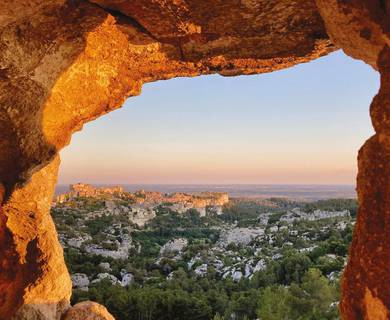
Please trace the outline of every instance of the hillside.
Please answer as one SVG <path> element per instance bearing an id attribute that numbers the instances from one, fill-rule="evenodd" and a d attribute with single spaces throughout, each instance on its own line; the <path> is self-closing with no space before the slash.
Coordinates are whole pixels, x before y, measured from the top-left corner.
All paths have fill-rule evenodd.
<path id="1" fill-rule="evenodd" d="M 74 287 L 73 301 L 93 300 L 104 304 L 117 319 L 186 319 L 275 319 L 266 314 L 284 314 L 293 319 L 297 313 L 320 319 L 337 319 L 338 282 L 346 261 L 356 212 L 356 201 L 345 199 L 320 201 L 308 203 L 276 198 L 260 200 L 241 199 L 231 199 L 220 205 L 214 202 L 203 207 L 193 205 L 192 199 L 215 199 L 214 195 L 207 193 L 192 195 L 168 195 L 142 192 L 127 193 L 121 192 L 101 192 L 88 196 L 73 195 L 53 205 L 52 212 L 65 253 L 66 262 L 71 273 Z M 281 299 L 286 302 L 282 305 L 274 303 L 275 299 Z M 187 203 L 184 211 L 181 200 Z M 169 199 L 182 199 L 172 203 Z"/>

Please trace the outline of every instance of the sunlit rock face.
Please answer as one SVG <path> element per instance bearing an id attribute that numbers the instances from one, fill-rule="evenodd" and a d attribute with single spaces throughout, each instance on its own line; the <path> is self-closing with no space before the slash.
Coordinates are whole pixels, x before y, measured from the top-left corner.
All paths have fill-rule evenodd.
<path id="1" fill-rule="evenodd" d="M 72 133 L 80 129 L 84 123 L 121 106 L 127 97 L 140 94 L 142 83 L 179 76 L 193 76 L 201 74 L 217 73 L 233 75 L 269 72 L 311 60 L 334 50 L 325 32 L 324 26 L 313 1 L 280 1 L 270 4 L 266 1 L 253 12 L 255 4 L 249 0 L 238 7 L 236 2 L 227 2 L 223 5 L 207 1 L 193 1 L 193 17 L 188 21 L 181 21 L 182 14 L 178 12 L 176 17 L 167 15 L 173 5 L 169 1 L 164 4 L 156 2 L 124 1 L 130 6 L 135 2 L 141 5 L 134 14 L 144 14 L 140 22 L 128 12 L 111 11 L 110 2 L 103 5 L 110 11 L 85 1 L 56 1 L 48 2 L 36 0 L 35 4 L 20 1 L 14 2 L 6 1 L 5 9 L 0 16 L 0 27 L 2 31 L 0 40 L 1 96 L 2 114 L 0 122 L 4 128 L 1 132 L 0 177 L 8 195 L 16 183 L 23 184 L 31 175 L 31 171 L 49 162 L 60 148 L 68 144 Z M 190 23 L 205 25 L 195 40 L 163 31 L 170 25 L 173 30 Z M 183 4 L 178 10 L 192 10 L 191 6 Z M 208 18 L 211 11 L 216 16 L 212 21 Z M 230 21 L 228 17 L 237 18 Z"/>
<path id="2" fill-rule="evenodd" d="M 253 59 L 269 59 L 270 72 L 276 63 L 272 59 L 296 56 L 293 60 L 299 57 L 303 57 L 328 45 L 326 33 L 314 1 L 300 0 L 244 0 L 240 1 L 232 0 L 221 1 L 217 0 L 202 1 L 196 0 L 160 0 L 154 1 L 142 0 L 138 1 L 118 0 L 91 0 L 105 8 L 132 18 L 133 22 L 141 26 L 152 37 L 163 43 L 172 44 L 179 47 L 181 58 L 186 61 L 203 62 L 210 68 L 225 74 L 236 74 L 241 69 L 251 69 L 257 64 Z M 208 61 L 204 61 L 207 56 L 214 56 Z"/>
<path id="3" fill-rule="evenodd" d="M 320 12 L 325 21 L 327 30 L 333 42 L 343 49 L 346 53 L 354 58 L 363 60 L 378 70 L 377 62 L 380 53 L 386 45 L 390 47 L 390 21 L 389 16 L 390 4 L 388 0 L 350 0 L 346 1 L 338 0 L 316 0 Z"/>
<path id="4" fill-rule="evenodd" d="M 390 116 L 389 110 L 390 102 L 390 1 L 352 0 L 348 1 L 332 0 L 317 0 L 319 10 L 323 17 L 330 36 L 337 45 L 354 58 L 362 59 L 380 72 L 381 76 L 381 88 L 371 105 L 371 117 L 376 134 L 368 140 L 359 151 L 358 162 L 359 173 L 357 179 L 357 189 L 359 201 L 359 213 L 351 249 L 349 262 L 345 272 L 342 288 L 341 311 L 344 319 L 373 319 L 384 320 L 390 318 L 390 275 L 388 271 L 390 264 L 390 248 L 388 237 L 390 226 Z"/>
<path id="5" fill-rule="evenodd" d="M 121 106 L 126 98 L 139 94 L 143 83 L 172 77 L 217 73 L 228 75 L 250 74 L 275 71 L 317 58 L 334 50 L 327 32 L 336 45 L 352 56 L 364 60 L 382 73 L 382 88 L 372 105 L 373 121 L 377 134 L 366 143 L 359 155 L 358 193 L 361 206 L 357 228 L 343 287 L 342 311 L 344 319 L 387 319 L 390 306 L 388 268 L 390 249 L 385 240 L 389 224 L 389 166 L 388 99 L 389 93 L 388 48 L 389 1 L 355 0 L 267 0 L 252 1 L 158 0 L 149 1 L 111 0 L 81 1 L 52 0 L 16 1 L 2 0 L 0 22 L 0 196 L 2 203 L 0 219 L 0 314 L 3 319 L 59 319 L 69 306 L 71 283 L 49 211 L 59 163 L 57 152 L 69 143 L 72 133 L 82 128 L 83 124 Z M 104 308 L 88 303 L 71 308 L 64 319 L 89 319 L 87 314 L 100 313 L 102 319 L 111 319 Z"/>
<path id="6" fill-rule="evenodd" d="M 65 320 L 114 320 L 114 317 L 108 312 L 106 308 L 102 306 L 97 303 L 89 301 L 85 301 L 77 304 L 73 307 L 69 309 L 66 313 L 63 318 Z"/>
<path id="7" fill-rule="evenodd" d="M 51 163 L 32 175 L 28 183 L 22 188 L 16 189 L 8 200 L 2 207 L 0 229 L 0 307 L 0 319 L 10 319 L 12 314 L 16 311 L 15 306 L 21 306 L 14 319 L 58 319 L 69 306 L 69 300 L 71 293 L 71 282 L 64 262 L 62 248 L 58 241 L 56 230 L 50 215 L 50 206 L 58 170 L 59 160 L 57 156 Z"/>
<path id="8" fill-rule="evenodd" d="M 349 263 L 344 274 L 342 293 L 341 310 L 347 319 L 357 319 L 363 316 L 367 319 L 390 319 L 390 276 L 388 270 L 390 263 L 390 247 L 389 242 L 390 214 L 390 142 L 388 113 L 390 104 L 390 50 L 387 46 L 382 52 L 377 63 L 378 68 L 381 73 L 381 88 L 371 105 L 371 114 L 376 134 L 367 140 L 359 152 L 358 161 L 359 169 L 357 189 L 359 198 L 359 213 L 350 255 Z"/>

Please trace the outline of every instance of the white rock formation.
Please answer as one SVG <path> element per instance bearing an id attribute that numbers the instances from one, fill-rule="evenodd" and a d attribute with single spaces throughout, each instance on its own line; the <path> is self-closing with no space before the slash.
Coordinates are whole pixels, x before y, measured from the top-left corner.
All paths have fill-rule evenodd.
<path id="1" fill-rule="evenodd" d="M 111 263 L 106 262 L 102 262 L 99 264 L 99 268 L 100 267 L 105 271 L 112 271 L 110 264 Z"/>
<path id="2" fill-rule="evenodd" d="M 73 288 L 75 288 L 87 291 L 90 283 L 89 279 L 87 275 L 83 273 L 76 273 L 71 275 L 72 284 Z"/>
<path id="3" fill-rule="evenodd" d="M 85 249 L 86 252 L 91 254 L 100 255 L 104 257 L 110 257 L 114 259 L 128 259 L 129 255 L 129 249 L 133 247 L 131 238 L 127 235 L 123 235 L 122 238 L 122 242 L 116 241 L 114 242 L 117 246 L 117 250 L 111 250 L 105 249 L 100 246 L 95 244 L 91 244 L 86 246 Z"/>
<path id="4" fill-rule="evenodd" d="M 67 242 L 68 246 L 76 248 L 80 248 L 85 241 L 88 241 L 92 239 L 93 238 L 89 235 L 85 235 L 77 238 L 72 238 L 67 240 Z"/>
<path id="5" fill-rule="evenodd" d="M 91 282 L 92 284 L 97 283 L 103 280 L 103 279 L 107 279 L 114 285 L 119 283 L 119 280 L 114 276 L 108 273 L 99 273 L 93 281 Z"/>
<path id="6" fill-rule="evenodd" d="M 312 221 L 329 218 L 342 217 L 349 217 L 351 213 L 347 210 L 341 211 L 330 211 L 316 210 L 313 212 L 309 212 L 309 213 L 301 211 L 299 208 L 295 208 L 289 211 L 280 218 L 280 221 L 284 221 L 290 223 L 294 221 L 305 220 Z"/>
<path id="7" fill-rule="evenodd" d="M 143 227 L 150 220 L 156 217 L 156 214 L 153 208 L 153 207 L 141 205 L 134 205 L 136 206 L 132 206 L 130 211 L 129 214 L 130 221 L 139 226 L 139 227 Z"/>
<path id="8" fill-rule="evenodd" d="M 201 265 L 196 268 L 195 268 L 194 272 L 199 276 L 205 276 L 207 273 L 208 268 L 207 264 L 203 264 Z"/>
<path id="9" fill-rule="evenodd" d="M 232 276 L 233 281 L 238 282 L 240 281 L 243 276 L 242 272 L 240 271 L 235 271 Z"/>
<path id="10" fill-rule="evenodd" d="M 251 276 L 253 271 L 253 269 L 251 265 L 252 264 L 247 263 L 245 266 L 245 272 L 244 277 L 247 278 Z"/>
<path id="11" fill-rule="evenodd" d="M 188 240 L 184 238 L 176 238 L 178 239 L 173 239 L 167 242 L 160 250 L 160 255 L 165 255 L 171 253 L 182 252 L 183 249 L 187 247 L 188 243 Z"/>
<path id="12" fill-rule="evenodd" d="M 130 273 L 127 273 L 122 276 L 122 279 L 120 284 L 125 287 L 126 286 L 130 285 L 133 281 L 134 279 L 134 275 Z"/>
<path id="13" fill-rule="evenodd" d="M 278 231 L 279 230 L 278 226 L 273 226 L 269 228 L 269 232 L 272 233 L 274 233 Z"/>
<path id="14" fill-rule="evenodd" d="M 253 273 L 267 269 L 266 268 L 266 263 L 264 259 L 262 259 L 258 261 L 256 265 L 253 269 Z"/>
<path id="15" fill-rule="evenodd" d="M 260 236 L 264 235 L 264 229 L 262 228 L 233 228 L 235 229 L 230 229 L 224 232 L 221 232 L 219 243 L 222 246 L 226 246 L 230 243 L 234 243 L 238 245 L 244 245 L 242 246 L 248 245 L 251 241 Z"/>
<path id="16" fill-rule="evenodd" d="M 224 267 L 224 263 L 221 261 L 223 260 L 217 259 L 213 262 L 213 265 L 218 271 Z"/>
<path id="17" fill-rule="evenodd" d="M 191 260 L 187 263 L 188 269 L 188 270 L 192 269 L 192 267 L 197 261 L 201 261 L 201 257 L 200 259 L 199 255 L 196 256 L 191 258 Z"/>

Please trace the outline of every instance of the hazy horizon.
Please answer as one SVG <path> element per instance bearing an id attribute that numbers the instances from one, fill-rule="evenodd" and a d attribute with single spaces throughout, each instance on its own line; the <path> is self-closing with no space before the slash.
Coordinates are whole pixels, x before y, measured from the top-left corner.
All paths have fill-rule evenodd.
<path id="1" fill-rule="evenodd" d="M 98 182 L 91 182 L 79 180 L 75 181 L 72 181 L 68 183 L 57 183 L 57 185 L 69 185 L 73 184 L 82 183 L 88 184 L 96 186 L 110 186 L 133 185 L 189 185 L 199 185 L 203 186 L 212 185 L 223 185 L 221 186 L 230 185 L 235 186 L 246 185 L 251 186 L 249 185 L 258 186 L 290 186 L 288 185 L 295 186 L 348 186 L 355 187 L 355 184 L 325 184 L 317 183 L 319 184 L 295 183 L 264 183 L 266 184 L 258 183 L 126 183 L 114 182 L 110 183 Z"/>
<path id="2" fill-rule="evenodd" d="M 355 185 L 286 185 L 242 184 L 91 184 L 96 187 L 102 187 L 119 186 L 123 187 L 126 192 L 134 192 L 142 189 L 146 191 L 156 191 L 164 193 L 184 192 L 189 193 L 206 191 L 215 192 L 227 192 L 230 197 L 261 198 L 267 198 L 276 197 L 289 198 L 297 200 L 316 200 L 334 198 L 356 198 Z M 62 184 L 56 186 L 56 194 L 66 193 L 70 189 L 68 185 Z"/>
<path id="3" fill-rule="evenodd" d="M 369 115 L 369 105 L 379 86 L 379 75 L 363 62 L 353 60 L 339 51 L 314 61 L 272 73 L 251 76 L 225 77 L 214 75 L 191 78 L 181 78 L 145 84 L 141 95 L 129 98 L 120 109 L 85 125 L 82 131 L 74 134 L 71 145 L 61 152 L 62 162 L 59 177 L 59 184 L 67 184 L 77 181 L 102 184 L 226 184 L 353 185 L 357 176 L 357 150 L 373 133 Z"/>

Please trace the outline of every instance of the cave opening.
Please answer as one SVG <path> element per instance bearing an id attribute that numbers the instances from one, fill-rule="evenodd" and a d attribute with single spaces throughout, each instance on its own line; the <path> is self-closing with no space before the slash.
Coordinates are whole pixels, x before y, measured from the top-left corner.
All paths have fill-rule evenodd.
<path id="1" fill-rule="evenodd" d="M 367 106 L 379 88 L 378 74 L 365 64 L 350 58 L 339 51 L 315 61 L 272 73 L 252 76 L 224 77 L 217 75 L 175 79 L 145 84 L 141 95 L 129 98 L 120 109 L 85 125 L 82 131 L 73 136 L 71 145 L 61 152 L 62 163 L 58 183 L 65 185 L 79 181 L 96 184 L 279 184 L 354 184 L 356 173 L 356 151 L 373 132 L 369 119 Z"/>
<path id="2" fill-rule="evenodd" d="M 104 0 L 82 1 L 36 1 L 32 3 L 20 1 L 5 1 L 0 19 L 0 194 L 2 201 L 0 211 L 0 319 L 74 319 L 98 316 L 105 319 L 113 319 L 102 305 L 88 301 L 71 306 L 72 283 L 64 260 L 64 256 L 50 212 L 59 166 L 59 152 L 69 143 L 73 133 L 81 129 L 84 124 L 120 107 L 127 98 L 139 95 L 144 84 L 161 80 L 210 74 L 234 76 L 275 72 L 322 57 L 340 48 L 349 56 L 365 62 L 380 73 L 380 87 L 370 106 L 370 115 L 375 133 L 359 148 L 356 187 L 359 206 L 350 254 L 341 285 L 340 312 L 344 319 L 388 320 L 390 306 L 388 266 L 390 262 L 388 240 L 390 197 L 390 141 L 388 108 L 390 83 L 389 12 L 382 2 L 368 0 L 256 1 L 226 1 L 222 4 L 217 1 L 119 1 Z M 284 301 L 273 296 L 284 297 L 283 288 L 280 292 L 270 291 L 268 301 Z M 240 301 L 255 301 L 245 294 Z M 191 303 L 186 309 L 199 310 Z M 336 144 L 341 140 L 337 136 L 332 143 Z M 316 277 L 316 273 L 309 275 L 309 280 Z M 352 123 L 347 119 L 345 128 Z M 119 303 L 124 299 L 112 299 Z"/>
<path id="3" fill-rule="evenodd" d="M 308 64 L 304 64 L 285 70 L 263 75 L 226 78 L 219 76 L 206 76 L 198 78 L 182 78 L 145 85 L 141 96 L 129 98 L 120 109 L 85 126 L 82 132 L 75 134 L 70 145 L 61 152 L 62 162 L 56 194 L 65 192 L 68 183 L 86 182 L 98 187 L 122 186 L 126 191 L 135 192 L 141 189 L 161 192 L 232 191 L 233 197 L 243 197 L 252 187 L 250 197 L 302 199 L 308 203 L 331 198 L 355 198 L 356 150 L 373 133 L 368 115 L 367 106 L 379 88 L 378 74 L 362 63 L 350 58 L 339 51 Z M 141 258 L 132 259 L 126 273 L 122 272 L 124 266 L 118 267 L 114 259 L 94 258 L 83 267 L 81 260 L 86 258 L 75 251 L 83 249 L 74 245 L 81 236 L 77 232 L 83 230 L 73 226 L 86 223 L 77 215 L 72 219 L 54 219 L 59 225 L 59 234 L 65 249 L 65 258 L 76 285 L 72 302 L 76 303 L 86 299 L 102 303 L 119 319 L 124 318 L 126 307 L 118 308 L 95 294 L 105 286 L 121 283 L 121 277 L 145 284 L 143 277 L 133 280 L 142 269 L 150 275 L 171 276 L 176 273 L 188 280 L 181 272 L 186 269 L 170 266 L 169 272 L 139 262 L 145 255 L 141 246 L 131 249 L 132 254 Z M 311 254 L 311 266 L 321 268 L 322 275 L 330 279 L 337 273 L 333 270 L 339 261 L 332 266 L 324 257 L 333 258 L 338 249 L 333 248 L 320 259 Z M 111 243 L 101 235 L 106 231 L 87 221 L 87 230 L 92 233 L 92 238 L 85 238 L 86 243 L 103 243 L 107 252 L 112 252 Z M 79 284 L 88 280 L 93 294 L 87 294 Z M 68 222 L 74 234 L 69 239 L 63 222 Z M 110 219 L 99 217 L 98 223 L 109 225 L 113 223 Z M 297 252 L 305 252 L 304 244 L 298 244 Z M 107 283 L 98 286 L 103 273 Z M 134 314 L 140 314 L 142 308 L 133 310 Z M 154 239 L 154 241 L 169 240 L 164 237 Z M 170 242 L 179 236 L 171 235 Z M 146 225 L 134 226 L 142 230 Z M 156 312 L 148 310 L 151 316 Z M 147 287 L 145 294 L 151 293 Z M 283 222 L 278 228 L 284 228 Z M 109 231 L 121 232 L 115 229 Z"/>

